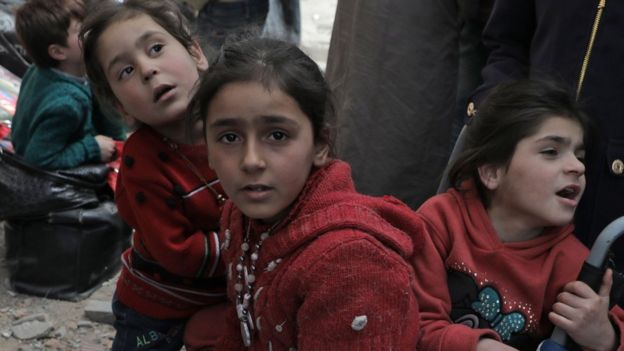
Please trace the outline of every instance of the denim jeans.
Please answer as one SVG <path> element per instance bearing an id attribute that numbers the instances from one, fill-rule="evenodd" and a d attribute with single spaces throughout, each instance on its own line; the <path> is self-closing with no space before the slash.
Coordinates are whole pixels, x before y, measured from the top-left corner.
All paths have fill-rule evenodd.
<path id="1" fill-rule="evenodd" d="M 186 319 L 171 319 L 163 320 L 151 318 L 140 314 L 126 306 L 114 298 L 112 307 L 115 318 L 114 326 L 116 330 L 116 333 L 112 348 L 113 351 L 147 350 L 160 351 L 179 351 L 183 345 L 183 336 Z"/>

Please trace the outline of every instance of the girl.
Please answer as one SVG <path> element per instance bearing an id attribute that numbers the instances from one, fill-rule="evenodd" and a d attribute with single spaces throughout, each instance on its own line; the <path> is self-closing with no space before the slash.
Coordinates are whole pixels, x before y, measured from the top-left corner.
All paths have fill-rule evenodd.
<path id="1" fill-rule="evenodd" d="M 532 81 L 520 81 L 498 87 L 489 98 L 467 129 L 465 150 L 450 167 L 449 178 L 454 188 L 425 202 L 417 212 L 424 223 L 426 253 L 414 258 L 423 331 L 420 350 L 535 350 L 538 343 L 549 336 L 554 324 L 562 328 L 583 348 L 595 350 L 614 350 L 624 344 L 620 338 L 624 315 L 618 306 L 609 311 L 609 294 L 612 282 L 611 270 L 606 273 L 598 293 L 582 282 L 575 281 L 588 251 L 573 235 L 570 223 L 585 186 L 583 159 L 588 120 L 567 92 L 548 83 Z"/>
<path id="2" fill-rule="evenodd" d="M 174 3 L 161 0 L 128 0 L 124 2 L 100 1 L 84 21 L 81 35 L 87 72 L 98 94 L 108 99 L 127 120 L 135 121 L 138 127 L 125 144 L 116 199 L 120 215 L 134 230 L 132 247 L 122 255 L 123 267 L 117 285 L 113 305 L 117 333 L 113 345 L 113 350 L 132 350 L 141 349 L 180 350 L 185 322 L 194 312 L 223 298 L 225 290 L 225 280 L 213 278 L 225 272 L 220 267 L 219 244 L 217 234 L 221 205 L 225 198 L 216 175 L 208 166 L 205 146 L 188 144 L 185 117 L 191 93 L 201 71 L 208 67 L 206 59 L 196 42 L 192 40 L 183 17 Z M 201 140 L 201 127 L 190 132 L 196 140 Z"/>
<path id="3" fill-rule="evenodd" d="M 225 205 L 221 222 L 223 252 L 228 274 L 228 297 L 233 301 L 226 333 L 220 344 L 222 349 L 240 349 L 247 346 L 257 350 L 389 349 L 406 350 L 415 348 L 419 329 L 419 321 L 413 283 L 413 273 L 406 261 L 420 245 L 420 239 L 413 233 L 416 223 L 410 208 L 395 199 L 366 197 L 355 192 L 348 166 L 343 162 L 329 159 L 329 140 L 326 122 L 332 111 L 329 92 L 321 72 L 313 61 L 294 45 L 269 39 L 252 39 L 226 46 L 217 60 L 204 76 L 191 105 L 195 116 L 203 120 L 210 162 L 231 200 Z"/>

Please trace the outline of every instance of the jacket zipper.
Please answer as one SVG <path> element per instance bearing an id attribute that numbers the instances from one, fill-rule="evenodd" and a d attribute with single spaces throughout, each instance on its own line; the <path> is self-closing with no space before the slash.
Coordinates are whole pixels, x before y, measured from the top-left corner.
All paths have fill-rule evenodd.
<path id="1" fill-rule="evenodd" d="M 606 5 L 606 0 L 600 0 L 598 5 L 596 14 L 592 29 L 590 38 L 585 54 L 582 64 L 576 91 L 576 99 L 578 100 L 584 81 L 586 72 L 589 62 L 595 39 L 596 34 L 598 30 L 600 22 L 604 9 Z"/>

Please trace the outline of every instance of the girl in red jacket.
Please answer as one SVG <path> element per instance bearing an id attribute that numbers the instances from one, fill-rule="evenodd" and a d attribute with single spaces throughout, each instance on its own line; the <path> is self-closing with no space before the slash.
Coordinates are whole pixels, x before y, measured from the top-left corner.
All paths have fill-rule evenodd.
<path id="1" fill-rule="evenodd" d="M 225 271 L 220 259 L 220 245 L 217 233 L 221 210 L 225 197 L 216 175 L 208 164 L 201 125 L 187 131 L 185 117 L 192 92 L 201 72 L 209 66 L 197 42 L 192 39 L 188 25 L 174 2 L 162 0 L 127 0 L 123 2 L 108 0 L 97 2 L 83 23 L 81 35 L 87 72 L 98 94 L 108 99 L 126 119 L 133 121 L 138 127 L 125 144 L 116 195 L 116 202 L 121 216 L 134 230 L 132 245 L 122 256 L 123 268 L 117 283 L 113 305 L 116 333 L 112 350 L 178 350 L 182 347 L 184 326 L 188 318 L 198 310 L 225 300 Z M 216 309 L 213 314 L 214 334 L 223 320 Z M 188 142 L 189 133 L 193 142 Z"/>
<path id="2" fill-rule="evenodd" d="M 612 283 L 612 272 L 608 270 L 597 293 L 584 283 L 575 280 L 589 251 L 573 235 L 571 221 L 585 186 L 584 147 L 587 134 L 587 120 L 569 93 L 548 83 L 532 81 L 521 81 L 501 86 L 494 91 L 468 126 L 465 150 L 450 167 L 449 178 L 454 189 L 434 197 L 422 205 L 417 213 L 425 224 L 425 253 L 414 257 L 423 333 L 419 350 L 535 350 L 538 343 L 549 336 L 554 325 L 561 327 L 573 340 L 586 349 L 599 350 L 620 350 L 623 346 L 622 335 L 624 315 L 619 307 L 609 310 L 609 295 Z"/>
<path id="3" fill-rule="evenodd" d="M 326 122 L 333 112 L 329 92 L 319 67 L 296 46 L 271 39 L 253 39 L 225 46 L 220 56 L 203 77 L 193 102 L 193 114 L 203 121 L 210 163 L 217 173 L 230 200 L 226 203 L 221 221 L 223 255 L 227 266 L 228 294 L 232 304 L 227 330 L 218 349 L 296 350 L 409 350 L 415 348 L 419 331 L 418 310 L 414 293 L 414 273 L 406 261 L 420 245 L 415 216 L 406 205 L 393 198 L 374 198 L 358 194 L 354 188 L 348 164 L 329 158 L 329 135 Z M 193 327 L 201 329 L 203 325 L 199 322 Z"/>

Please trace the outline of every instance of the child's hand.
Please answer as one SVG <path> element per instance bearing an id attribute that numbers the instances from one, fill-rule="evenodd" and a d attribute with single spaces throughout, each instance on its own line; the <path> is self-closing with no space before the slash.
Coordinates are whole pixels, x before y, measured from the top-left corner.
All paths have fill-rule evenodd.
<path id="1" fill-rule="evenodd" d="M 561 328 L 577 343 L 586 349 L 597 350 L 615 350 L 615 331 L 609 320 L 609 294 L 613 281 L 612 272 L 609 268 L 605 273 L 598 293 L 594 292 L 587 284 L 577 281 L 566 284 L 564 291 L 557 296 L 557 301 L 553 306 L 553 311 L 549 313 L 549 318 L 553 324 Z"/>
<path id="2" fill-rule="evenodd" d="M 112 160 L 115 154 L 116 150 L 115 145 L 115 141 L 111 138 L 107 136 L 101 135 L 96 135 L 95 139 L 100 149 L 101 161 L 104 162 L 108 162 Z"/>
<path id="3" fill-rule="evenodd" d="M 488 338 L 481 338 L 477 344 L 476 351 L 517 351 L 517 349 L 502 343 L 496 340 Z"/>

